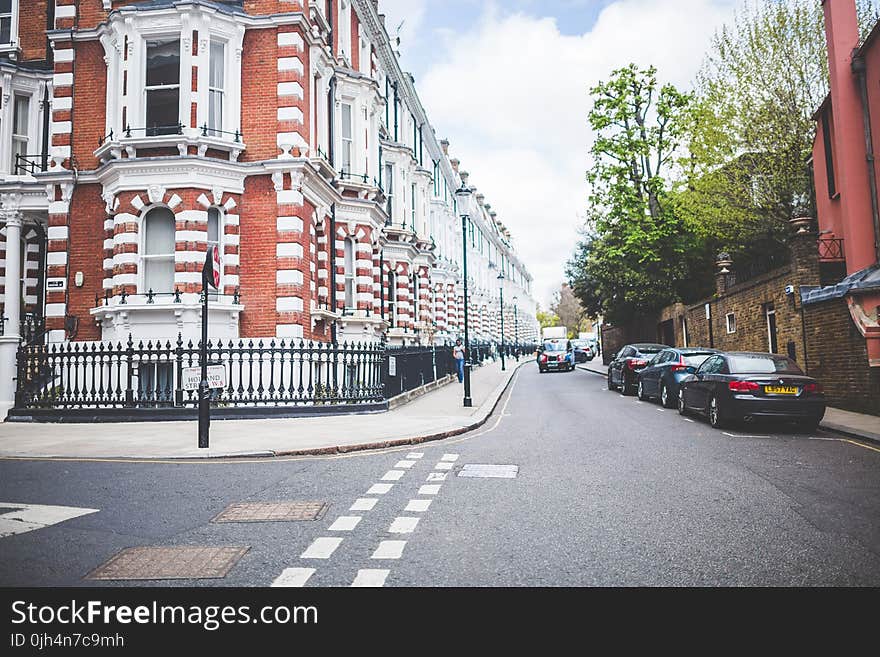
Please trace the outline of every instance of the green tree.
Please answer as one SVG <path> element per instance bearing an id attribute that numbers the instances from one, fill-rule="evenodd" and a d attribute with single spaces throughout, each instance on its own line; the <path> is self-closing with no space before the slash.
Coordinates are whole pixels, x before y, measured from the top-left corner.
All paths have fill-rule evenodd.
<path id="1" fill-rule="evenodd" d="M 558 316 L 551 311 L 544 311 L 539 306 L 536 314 L 536 318 L 538 321 L 541 329 L 542 329 L 559 325 L 560 321 Z"/>
<path id="2" fill-rule="evenodd" d="M 689 252 L 693 250 L 694 238 L 684 230 L 669 196 L 673 171 L 691 98 L 670 85 L 659 86 L 653 66 L 643 70 L 632 64 L 613 72 L 609 80 L 592 88 L 593 107 L 589 114 L 589 123 L 596 136 L 591 151 L 593 165 L 587 175 L 591 190 L 588 217 L 581 241 L 567 267 L 569 281 L 588 314 L 605 316 L 609 322 L 624 321 L 637 313 L 661 307 L 679 297 L 681 284 L 688 280 Z"/>

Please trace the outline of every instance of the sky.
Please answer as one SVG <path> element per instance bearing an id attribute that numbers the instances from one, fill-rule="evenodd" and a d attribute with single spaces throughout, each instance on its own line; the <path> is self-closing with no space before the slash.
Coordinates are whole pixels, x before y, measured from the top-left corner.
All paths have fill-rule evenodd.
<path id="1" fill-rule="evenodd" d="M 438 137 L 450 140 L 450 155 L 460 158 L 462 168 L 470 173 L 469 183 L 477 186 L 511 232 L 515 248 L 534 279 L 533 294 L 545 309 L 565 279 L 565 264 L 573 252 L 586 210 L 588 190 L 585 178 L 592 136 L 586 121 L 590 105 L 589 89 L 616 69 L 635 61 L 639 66 L 655 65 L 661 82 L 671 82 L 684 91 L 690 88 L 715 31 L 732 20 L 737 0 L 380 0 L 379 10 L 386 15 L 386 27 L 391 37 L 399 36 L 402 67 L 414 74 L 417 90 Z"/>

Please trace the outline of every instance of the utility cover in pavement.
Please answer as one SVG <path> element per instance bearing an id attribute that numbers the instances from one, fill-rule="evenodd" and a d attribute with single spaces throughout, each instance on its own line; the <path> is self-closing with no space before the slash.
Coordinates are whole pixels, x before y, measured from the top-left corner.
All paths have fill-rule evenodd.
<path id="1" fill-rule="evenodd" d="M 469 464 L 465 464 L 458 473 L 458 477 L 500 478 L 516 478 L 518 471 L 518 465 Z"/>
<path id="2" fill-rule="evenodd" d="M 325 502 L 315 501 L 278 501 L 274 502 L 249 502 L 233 503 L 212 519 L 214 523 L 229 522 L 276 522 L 320 520 L 324 515 L 329 505 Z"/>
<path id="3" fill-rule="evenodd" d="M 145 580 L 223 578 L 237 561 L 249 550 L 249 546 L 226 546 L 222 547 L 202 546 L 187 546 L 183 547 L 139 547 L 125 549 L 87 575 L 85 579 L 96 580 Z"/>

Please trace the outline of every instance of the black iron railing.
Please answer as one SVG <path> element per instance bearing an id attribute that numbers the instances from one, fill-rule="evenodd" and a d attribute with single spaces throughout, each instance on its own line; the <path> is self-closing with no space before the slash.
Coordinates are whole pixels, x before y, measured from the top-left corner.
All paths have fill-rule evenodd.
<path id="1" fill-rule="evenodd" d="M 124 138 L 132 138 L 132 133 L 144 133 L 146 137 L 165 135 L 183 135 L 183 123 L 179 123 L 175 125 L 142 127 L 132 127 L 128 124 L 124 130 Z"/>
<path id="2" fill-rule="evenodd" d="M 167 302 L 178 303 L 182 303 L 182 296 L 183 292 L 176 290 L 172 292 L 154 292 L 151 288 L 147 292 L 139 293 L 128 293 L 123 289 L 118 296 L 118 303 L 122 305 L 130 303 L 129 298 L 134 297 L 138 297 L 143 298 L 138 302 L 150 304 Z M 209 300 L 226 299 L 231 299 L 233 304 L 239 304 L 241 299 L 240 289 L 236 287 L 235 291 L 232 295 L 213 292 L 209 292 Z M 95 295 L 95 307 L 110 306 L 113 298 L 108 289 L 103 296 Z M 199 292 L 199 298 L 202 299 L 203 292 Z"/>
<path id="3" fill-rule="evenodd" d="M 241 130 L 231 131 L 226 131 L 215 128 L 211 128 L 206 123 L 200 128 L 202 131 L 202 136 L 208 136 L 215 137 L 223 135 L 232 135 L 235 142 L 241 142 L 242 134 Z"/>
<path id="4" fill-rule="evenodd" d="M 48 170 L 48 154 L 42 154 L 31 155 L 23 154 L 16 154 L 15 159 L 15 166 L 14 175 L 35 175 L 40 172 L 44 172 Z"/>
<path id="5" fill-rule="evenodd" d="M 383 369 L 384 388 L 386 397 L 390 398 L 443 378 L 456 372 L 456 366 L 451 349 L 442 347 L 393 347 L 385 349 L 386 358 Z"/>
<path id="6" fill-rule="evenodd" d="M 845 261 L 845 255 L 843 242 L 843 238 L 819 238 L 818 243 L 818 256 L 821 261 L 828 262 L 836 261 L 840 262 Z"/>

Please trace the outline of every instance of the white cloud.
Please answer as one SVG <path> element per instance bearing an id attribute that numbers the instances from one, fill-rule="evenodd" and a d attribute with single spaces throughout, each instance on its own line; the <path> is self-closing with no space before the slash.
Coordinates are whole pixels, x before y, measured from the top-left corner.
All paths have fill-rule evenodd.
<path id="1" fill-rule="evenodd" d="M 495 3 L 488 5 L 473 30 L 445 35 L 431 44 L 438 52 L 419 84 L 420 95 L 439 137 L 449 137 L 454 152 L 477 186 L 512 232 L 516 248 L 535 279 L 535 295 L 544 306 L 564 279 L 564 264 L 572 252 L 586 204 L 585 175 L 590 139 L 587 123 L 589 88 L 608 76 L 611 71 L 630 62 L 657 67 L 660 78 L 686 88 L 697 71 L 714 30 L 732 16 L 733 0 L 619 0 L 604 8 L 590 32 L 575 36 L 561 34 L 554 19 L 503 13 Z M 389 15 L 389 26 L 401 16 L 391 4 L 407 10 L 416 29 L 424 15 L 424 3 L 383 0 L 382 7 Z"/>
<path id="2" fill-rule="evenodd" d="M 420 30 L 424 19 L 426 8 L 426 0 L 381 0 L 379 11 L 387 16 L 386 29 L 392 40 L 398 35 L 401 40 L 401 48 L 405 47 L 415 39 Z"/>

